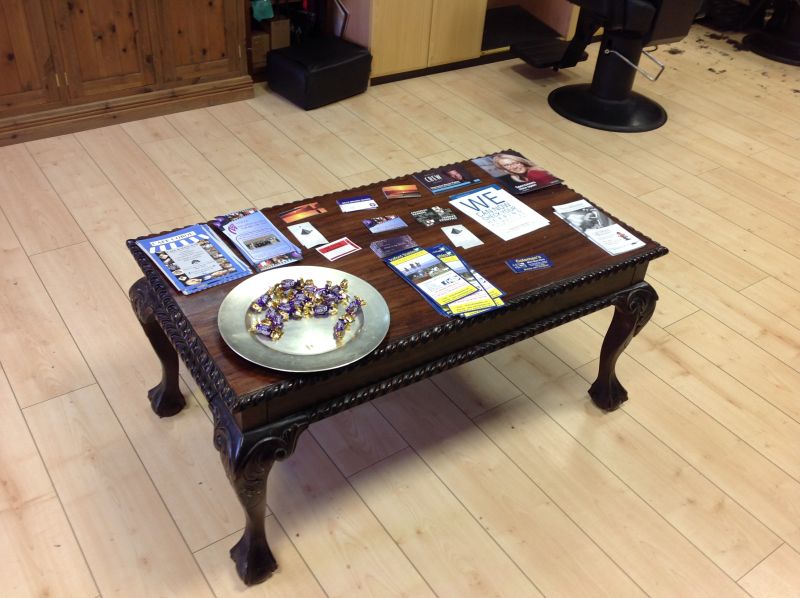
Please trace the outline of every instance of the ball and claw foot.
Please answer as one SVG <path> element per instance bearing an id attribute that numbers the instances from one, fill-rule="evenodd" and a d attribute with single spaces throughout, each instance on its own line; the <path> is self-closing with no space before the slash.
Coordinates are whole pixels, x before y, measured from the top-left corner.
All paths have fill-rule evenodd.
<path id="1" fill-rule="evenodd" d="M 246 532 L 243 536 L 230 550 L 230 555 L 235 563 L 238 574 L 246 585 L 255 585 L 269 578 L 277 568 L 277 562 L 264 539 L 252 538 Z"/>

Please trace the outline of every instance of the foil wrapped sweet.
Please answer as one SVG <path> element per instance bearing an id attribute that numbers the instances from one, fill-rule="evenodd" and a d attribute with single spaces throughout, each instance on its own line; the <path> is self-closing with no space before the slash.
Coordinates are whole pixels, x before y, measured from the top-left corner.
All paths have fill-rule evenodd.
<path id="1" fill-rule="evenodd" d="M 343 305 L 343 312 L 334 324 L 332 337 L 340 342 L 359 312 L 367 302 L 355 295 L 352 299 L 347 293 L 348 283 L 346 279 L 335 285 L 329 280 L 324 286 L 318 287 L 313 280 L 298 279 L 285 279 L 274 285 L 265 293 L 254 300 L 251 305 L 251 309 L 259 314 L 259 319 L 250 327 L 250 332 L 275 340 L 281 339 L 286 321 L 307 318 L 321 318 L 338 315 Z"/>

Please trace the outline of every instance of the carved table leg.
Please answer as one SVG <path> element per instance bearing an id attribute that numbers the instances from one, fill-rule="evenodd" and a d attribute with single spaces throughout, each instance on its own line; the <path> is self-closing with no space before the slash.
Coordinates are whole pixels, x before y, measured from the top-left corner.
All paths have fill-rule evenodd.
<path id="1" fill-rule="evenodd" d="M 161 417 L 176 415 L 185 405 L 185 400 L 179 389 L 178 378 L 178 357 L 176 352 L 154 315 L 155 303 L 152 290 L 143 277 L 133 284 L 128 292 L 132 306 L 152 347 L 160 360 L 162 368 L 162 379 L 160 383 L 149 391 L 148 395 L 153 411 Z"/>
<path id="2" fill-rule="evenodd" d="M 658 296 L 654 289 L 647 282 L 641 282 L 617 295 L 612 302 L 615 307 L 615 312 L 601 348 L 599 371 L 598 377 L 589 390 L 589 394 L 596 405 L 605 410 L 616 410 L 627 398 L 627 392 L 617 379 L 615 368 L 618 358 L 633 338 L 644 326 L 652 316 Z"/>
<path id="3" fill-rule="evenodd" d="M 238 574 L 245 584 L 254 585 L 267 579 L 277 568 L 277 563 L 268 545 L 264 524 L 266 508 L 266 487 L 268 475 L 275 461 L 285 459 L 293 453 L 300 433 L 307 427 L 307 423 L 297 422 L 279 427 L 270 427 L 243 433 L 237 427 L 227 409 L 212 404 L 215 420 L 215 446 L 219 450 L 230 481 L 245 512 L 245 527 L 242 537 L 230 550 L 231 558 L 235 561 Z"/>

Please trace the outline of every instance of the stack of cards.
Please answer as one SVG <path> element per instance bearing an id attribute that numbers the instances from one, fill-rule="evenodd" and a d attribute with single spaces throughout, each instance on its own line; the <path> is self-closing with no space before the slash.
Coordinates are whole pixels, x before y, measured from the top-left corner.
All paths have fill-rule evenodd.
<path id="1" fill-rule="evenodd" d="M 370 247 L 375 254 L 382 259 L 400 252 L 417 246 L 416 242 L 408 235 L 393 237 L 376 241 L 371 243 Z"/>

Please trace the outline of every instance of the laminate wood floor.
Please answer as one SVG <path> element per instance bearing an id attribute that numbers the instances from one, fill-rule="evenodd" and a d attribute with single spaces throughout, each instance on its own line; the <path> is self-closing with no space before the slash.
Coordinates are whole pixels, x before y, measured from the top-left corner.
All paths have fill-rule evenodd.
<path id="1" fill-rule="evenodd" d="M 363 95 L 307 113 L 258 86 L 256 99 L 0 148 L 0 366 L 0 596 L 338 596 L 757 596 L 800 596 L 800 70 L 744 52 L 696 27 L 685 40 L 656 52 L 669 66 L 661 81 L 636 85 L 667 108 L 670 122 L 655 132 L 627 136 L 583 128 L 554 115 L 545 101 L 550 89 L 590 78 L 594 60 L 564 72 L 537 71 L 515 60 L 374 87 Z M 395 176 L 509 147 L 516 148 L 561 176 L 575 189 L 671 248 L 670 256 L 652 263 L 650 278 L 662 297 L 654 318 L 620 360 L 619 372 L 632 397 L 617 413 L 603 414 L 591 405 L 586 392 L 610 313 L 603 311 L 312 426 L 293 458 L 274 467 L 268 492 L 267 529 L 281 567 L 268 583 L 245 590 L 227 554 L 244 524 L 211 441 L 212 425 L 204 400 L 190 378 L 182 374 L 189 407 L 176 417 L 158 420 L 144 395 L 160 374 L 159 366 L 129 307 L 125 290 L 140 275 L 124 244 L 126 238 L 199 221 L 236 208 L 273 205 Z"/>

